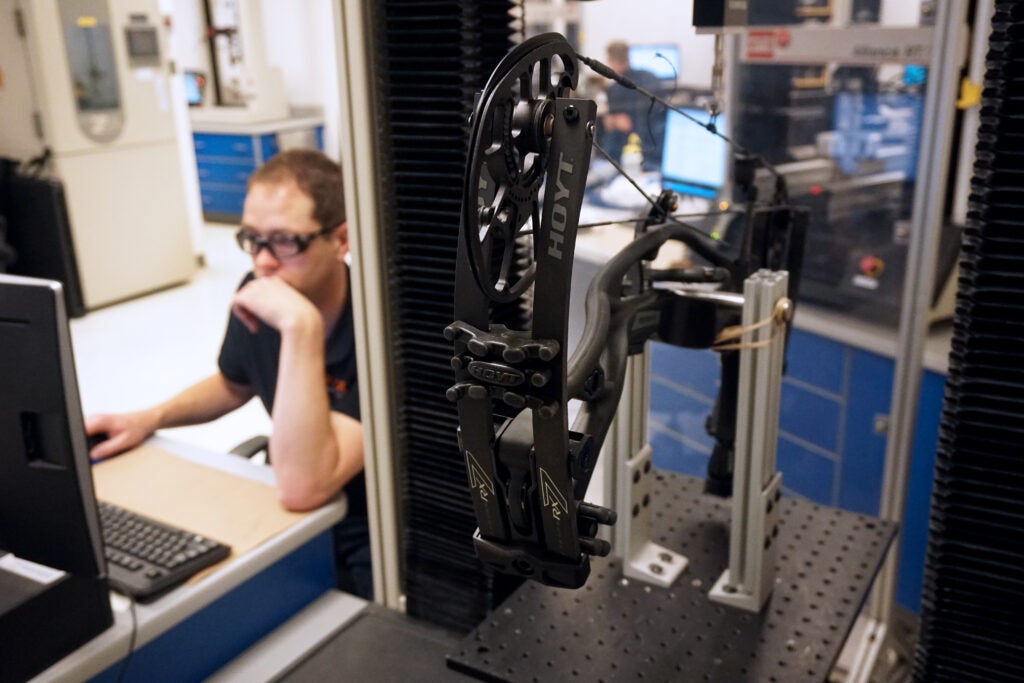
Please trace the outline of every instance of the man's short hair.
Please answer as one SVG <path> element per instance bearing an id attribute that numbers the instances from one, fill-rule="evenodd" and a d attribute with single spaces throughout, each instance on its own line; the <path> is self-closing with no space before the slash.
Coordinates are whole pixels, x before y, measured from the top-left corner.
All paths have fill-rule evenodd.
<path id="1" fill-rule="evenodd" d="M 623 41 L 614 41 L 607 46 L 607 55 L 610 60 L 614 60 L 629 65 L 629 44 Z"/>
<path id="2" fill-rule="evenodd" d="M 323 227 L 336 227 L 346 220 L 342 170 L 340 166 L 318 150 L 306 149 L 292 149 L 280 153 L 274 156 L 251 175 L 248 182 L 247 189 L 258 183 L 275 184 L 293 180 L 299 188 L 313 200 L 313 218 Z"/>

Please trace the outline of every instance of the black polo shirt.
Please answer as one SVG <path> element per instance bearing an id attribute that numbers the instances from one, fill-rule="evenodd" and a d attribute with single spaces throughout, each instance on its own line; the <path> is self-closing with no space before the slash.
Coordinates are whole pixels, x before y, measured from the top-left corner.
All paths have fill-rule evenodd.
<path id="1" fill-rule="evenodd" d="M 218 359 L 219 371 L 230 381 L 251 387 L 263 403 L 268 413 L 272 413 L 276 390 L 281 339 L 278 331 L 261 323 L 254 334 L 233 315 L 229 315 L 227 328 Z M 359 420 L 360 414 L 352 308 L 347 300 L 344 310 L 325 341 L 325 386 L 331 410 L 343 413 Z M 366 516 L 365 479 L 361 472 L 344 487 L 348 500 L 348 516 Z M 253 279 L 254 275 L 250 271 L 239 285 L 239 289 Z"/>

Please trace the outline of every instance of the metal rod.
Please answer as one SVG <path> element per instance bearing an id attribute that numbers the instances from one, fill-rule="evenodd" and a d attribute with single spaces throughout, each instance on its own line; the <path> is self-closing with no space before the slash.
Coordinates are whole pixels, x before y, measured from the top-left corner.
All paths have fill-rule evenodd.
<path id="1" fill-rule="evenodd" d="M 887 440 L 880 517 L 898 522 L 903 518 L 907 483 L 922 374 L 922 359 L 934 282 L 934 273 L 943 215 L 950 157 L 950 142 L 954 125 L 959 69 L 964 57 L 963 23 L 966 15 L 966 0 L 949 0 L 937 4 L 936 33 L 929 70 L 912 220 L 897 342 L 891 409 L 890 431 Z M 884 624 L 889 624 L 894 597 L 899 550 L 897 541 L 876 581 L 868 609 L 869 616 Z"/>

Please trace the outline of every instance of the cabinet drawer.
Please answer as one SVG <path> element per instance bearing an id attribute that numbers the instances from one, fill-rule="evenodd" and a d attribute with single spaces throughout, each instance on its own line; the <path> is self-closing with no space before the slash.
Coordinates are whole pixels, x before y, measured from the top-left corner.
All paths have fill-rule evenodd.
<path id="1" fill-rule="evenodd" d="M 718 393 L 720 383 L 721 365 L 718 356 L 714 351 L 687 349 L 653 341 L 649 346 L 650 352 L 650 375 L 661 377 L 673 383 L 689 389 L 713 401 Z"/>
<path id="2" fill-rule="evenodd" d="M 779 427 L 783 431 L 832 453 L 836 453 L 840 450 L 839 435 L 842 406 L 838 401 L 828 398 L 824 395 L 812 392 L 800 386 L 784 381 L 781 389 Z"/>
<path id="3" fill-rule="evenodd" d="M 200 133 L 193 133 L 194 145 L 197 155 L 216 156 L 232 156 L 245 158 L 251 161 L 254 157 L 253 137 L 249 136 Z"/>
<path id="4" fill-rule="evenodd" d="M 201 185 L 209 183 L 219 183 L 237 186 L 244 191 L 249 178 L 253 171 L 252 167 L 248 165 L 225 164 L 200 160 L 197 164 L 198 177 Z"/>
<path id="5" fill-rule="evenodd" d="M 203 212 L 241 216 L 245 195 L 245 190 L 203 188 L 201 192 L 202 208 Z"/>
<path id="6" fill-rule="evenodd" d="M 844 346 L 838 342 L 795 328 L 790 335 L 787 351 L 786 375 L 836 395 L 840 395 L 844 390 L 844 376 L 846 361 Z"/>

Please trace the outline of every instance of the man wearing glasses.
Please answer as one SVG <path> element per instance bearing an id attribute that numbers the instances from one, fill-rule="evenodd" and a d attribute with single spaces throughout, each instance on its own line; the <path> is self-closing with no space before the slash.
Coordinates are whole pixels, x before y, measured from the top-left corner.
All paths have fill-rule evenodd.
<path id="1" fill-rule="evenodd" d="M 253 258 L 253 268 L 236 292 L 218 362 L 218 372 L 156 406 L 132 413 L 91 415 L 86 420 L 87 433 L 107 436 L 89 452 L 97 460 L 137 446 L 156 430 L 213 421 L 259 396 L 271 417 L 273 426 L 268 449 L 282 505 L 292 511 L 317 508 L 344 487 L 348 500 L 348 514 L 335 530 L 340 586 L 369 599 L 372 595 L 363 468 L 363 455 L 348 267 L 344 260 L 349 247 L 340 167 L 321 153 L 310 150 L 290 150 L 274 157 L 250 176 L 237 243 Z"/>

